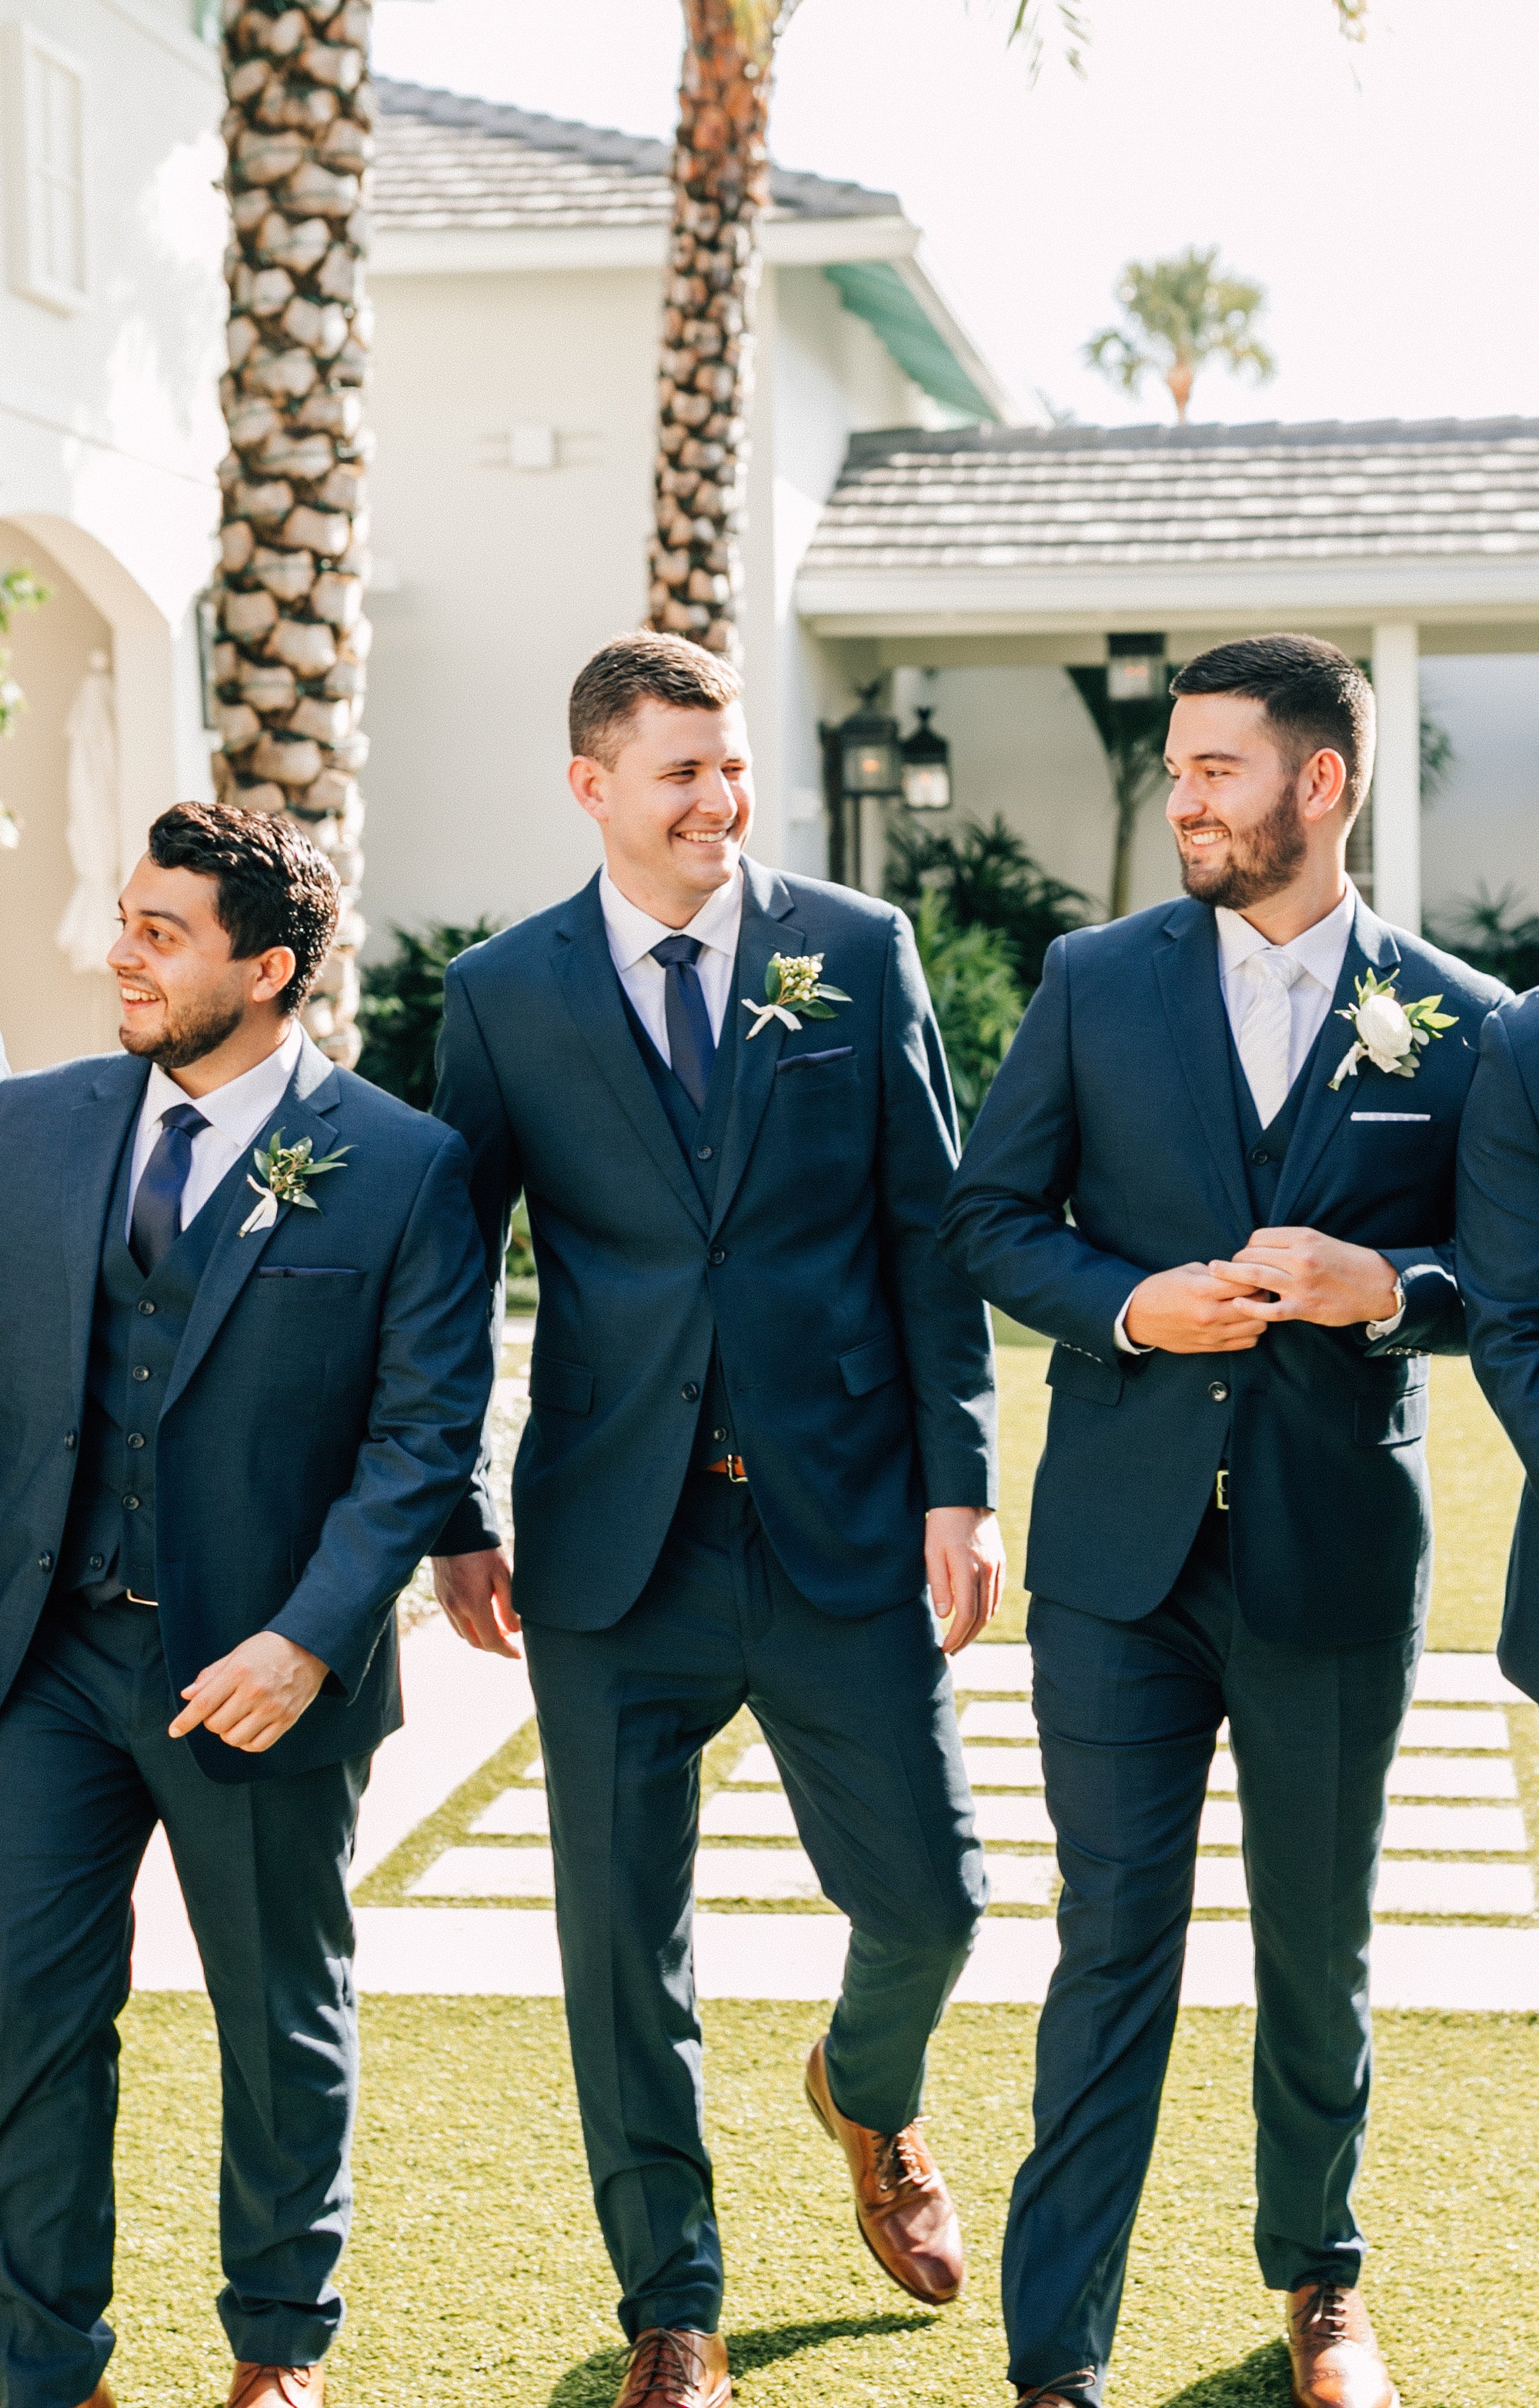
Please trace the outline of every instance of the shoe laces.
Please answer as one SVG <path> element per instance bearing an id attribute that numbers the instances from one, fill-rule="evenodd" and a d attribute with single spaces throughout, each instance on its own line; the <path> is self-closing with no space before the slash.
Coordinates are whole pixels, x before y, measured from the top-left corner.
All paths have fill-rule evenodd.
<path id="1" fill-rule="evenodd" d="M 642 2335 L 632 2346 L 627 2366 L 627 2386 L 636 2399 L 658 2396 L 666 2401 L 678 2403 L 684 2408 L 697 2383 L 697 2368 L 694 2355 L 680 2334 L 667 2329 L 658 2329 Z"/>
<path id="2" fill-rule="evenodd" d="M 1346 2286 L 1332 2283 L 1321 2283 L 1314 2290 L 1310 2299 L 1298 2312 L 1297 2322 L 1301 2337 L 1307 2331 L 1313 2337 L 1317 2335 L 1330 2346 L 1348 2340 L 1349 2292 Z"/>
<path id="3" fill-rule="evenodd" d="M 917 2136 L 920 2118 L 895 2134 L 878 2136 L 875 2153 L 875 2169 L 879 2186 L 885 2191 L 896 2192 L 906 2185 L 924 2182 L 928 2170 Z"/>
<path id="4" fill-rule="evenodd" d="M 1083 2401 L 1088 2397 L 1086 2387 L 1094 2382 L 1096 2370 L 1091 2366 L 1057 2377 L 1042 2386 L 1017 2393 L 1014 2408 L 1055 2408 L 1055 2403 Z"/>

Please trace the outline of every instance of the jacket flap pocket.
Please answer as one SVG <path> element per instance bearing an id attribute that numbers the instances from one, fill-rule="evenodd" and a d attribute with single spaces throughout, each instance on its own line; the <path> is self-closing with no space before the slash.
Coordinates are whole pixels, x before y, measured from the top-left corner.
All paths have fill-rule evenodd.
<path id="1" fill-rule="evenodd" d="M 1086 1353 L 1060 1343 L 1054 1348 L 1046 1374 L 1047 1383 L 1057 1390 L 1084 1401 L 1111 1406 L 1119 1402 L 1125 1383 L 1120 1372 Z"/>
<path id="2" fill-rule="evenodd" d="M 900 1369 L 896 1338 L 888 1332 L 846 1352 L 837 1358 L 846 1389 L 852 1398 L 870 1393 L 897 1377 Z"/>
<path id="3" fill-rule="evenodd" d="M 1356 1400 L 1354 1438 L 1359 1446 L 1404 1444 L 1425 1438 L 1429 1418 L 1429 1392 L 1425 1382 L 1402 1393 Z"/>
<path id="4" fill-rule="evenodd" d="M 591 1368 L 556 1358 L 537 1349 L 531 1358 L 529 1391 L 531 1406 L 578 1415 L 589 1413 L 593 1401 L 594 1375 Z"/>
<path id="5" fill-rule="evenodd" d="M 779 1060 L 776 1066 L 777 1075 L 854 1058 L 856 1049 L 852 1044 L 795 1054 Z"/>

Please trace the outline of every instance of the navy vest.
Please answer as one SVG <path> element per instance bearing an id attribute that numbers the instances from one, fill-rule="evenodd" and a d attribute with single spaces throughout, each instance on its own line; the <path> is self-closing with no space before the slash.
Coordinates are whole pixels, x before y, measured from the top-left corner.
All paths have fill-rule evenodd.
<path id="1" fill-rule="evenodd" d="M 621 996 L 633 1037 L 708 1213 L 713 1211 L 723 1140 L 731 1105 L 740 1031 L 730 1010 L 724 1022 L 703 1109 L 698 1113 L 686 1092 L 652 1040 L 622 985 Z M 696 1469 L 739 1453 L 734 1419 L 713 1335 L 710 1366 L 698 1420 L 692 1462 Z"/>
<path id="2" fill-rule="evenodd" d="M 1256 1227 L 1272 1226 L 1273 1207 L 1281 1182 L 1282 1170 L 1316 1057 L 1330 1029 L 1329 1018 L 1317 1036 L 1283 1104 L 1269 1126 L 1263 1131 L 1248 1082 L 1230 1027 L 1230 1053 L 1234 1097 L 1243 1145 L 1247 1183 Z"/>
<path id="3" fill-rule="evenodd" d="M 203 1273 L 248 1166 L 245 1153 L 180 1237 L 148 1281 L 130 1254 L 125 1229 L 136 1120 L 124 1141 L 110 1200 L 94 1301 L 79 1455 L 53 1589 L 56 1596 L 83 1591 L 93 1602 L 126 1589 L 151 1600 L 156 1597 L 155 1455 L 160 1406 Z"/>

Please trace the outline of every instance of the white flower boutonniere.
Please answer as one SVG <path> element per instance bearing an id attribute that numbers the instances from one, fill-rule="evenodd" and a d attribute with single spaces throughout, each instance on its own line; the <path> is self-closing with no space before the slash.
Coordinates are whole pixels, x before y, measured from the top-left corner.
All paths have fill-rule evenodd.
<path id="1" fill-rule="evenodd" d="M 248 1174 L 248 1182 L 260 1200 L 241 1226 L 238 1235 L 243 1238 L 274 1226 L 280 1205 L 287 1203 L 316 1211 L 321 1208 L 306 1191 L 309 1180 L 344 1165 L 343 1156 L 353 1149 L 347 1145 L 322 1158 L 312 1158 L 312 1141 L 308 1136 L 288 1148 L 281 1144 L 281 1129 L 274 1131 L 266 1150 L 254 1149 L 252 1157 L 262 1176 L 262 1183 Z"/>
<path id="2" fill-rule="evenodd" d="M 1402 1004 L 1394 992 L 1394 978 L 1380 982 L 1371 970 L 1356 982 L 1357 1007 L 1337 1013 L 1354 1027 L 1355 1039 L 1329 1084 L 1333 1093 L 1347 1076 L 1357 1077 L 1359 1062 L 1366 1057 L 1380 1071 L 1404 1078 L 1414 1077 L 1417 1066 L 1417 1052 L 1457 1024 L 1457 1016 L 1440 1012 L 1441 994 Z"/>
<path id="3" fill-rule="evenodd" d="M 743 996 L 743 1007 L 757 1015 L 747 1034 L 750 1040 L 772 1019 L 777 1019 L 792 1031 L 799 1029 L 803 1019 L 829 1019 L 836 1016 L 832 1006 L 850 1002 L 852 998 L 841 989 L 821 982 L 824 955 L 786 956 L 778 953 L 771 957 L 765 977 L 765 1002 Z"/>

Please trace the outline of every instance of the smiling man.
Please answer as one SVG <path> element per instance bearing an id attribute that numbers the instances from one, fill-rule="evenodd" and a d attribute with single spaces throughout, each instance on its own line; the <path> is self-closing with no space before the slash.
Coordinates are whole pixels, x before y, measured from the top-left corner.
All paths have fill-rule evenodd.
<path id="1" fill-rule="evenodd" d="M 1366 2244 L 1351 2207 L 1368 2112 L 1370 2040 L 1367 1947 L 1388 1772 L 1411 1690 L 1430 1582 L 1431 1537 L 1425 1455 L 1428 1355 L 1466 1347 L 1452 1248 L 1456 1145 L 1485 1017 L 1503 990 L 1370 912 L 1345 873 L 1346 834 L 1369 790 L 1374 700 L 1363 673 L 1330 643 L 1283 635 L 1224 645 L 1190 662 L 1172 681 L 1169 810 L 1187 899 L 1056 941 L 1040 988 L 976 1125 L 942 1226 L 947 1255 L 997 1306 L 1057 1340 L 1027 1563 L 1035 1710 L 1062 1876 L 1059 1956 L 1038 2032 L 1034 2149 L 1018 2174 L 1007 2231 L 1003 2284 L 1013 2376 L 1023 2404 L 1100 2402 L 1178 2002 L 1204 1799 L 1218 1730 L 1227 1717 L 1257 1957 L 1258 2252 L 1265 2282 L 1284 2292 L 1298 2408 L 1391 2408 L 1395 2396 L 1356 2286 Z M 1239 1906 L 1231 1868 L 1211 1863 L 1197 1905 Z"/>
<path id="2" fill-rule="evenodd" d="M 322 1057 L 295 1017 L 333 939 L 338 893 L 331 867 L 290 821 L 191 804 L 164 813 L 122 896 L 122 932 L 109 957 L 122 997 L 123 1052 L 0 1083 L 0 1168 L 6 1197 L 0 1296 L 8 1371 L 0 1409 L 0 2394 L 8 2408 L 108 2408 L 117 2019 L 129 1991 L 133 1883 L 157 1822 L 167 1834 L 218 2021 L 223 2084 L 221 2315 L 235 2355 L 232 2408 L 321 2408 L 323 2358 L 343 2313 L 332 2276 L 347 2234 L 357 2056 L 347 1870 L 372 1749 L 401 1721 L 394 1602 L 471 1473 L 492 1373 L 482 1258 L 457 1138 Z"/>
<path id="3" fill-rule="evenodd" d="M 886 904 L 765 869 L 743 855 L 754 812 L 750 753 L 737 673 L 683 638 L 641 634 L 610 643 L 580 674 L 570 697 L 571 791 L 600 829 L 606 865 L 581 895 L 462 955 L 449 971 L 437 1110 L 466 1136 L 494 1290 L 516 1199 L 525 1195 L 540 1283 L 526 1425 L 514 1472 L 512 1578 L 483 1479 L 443 1535 L 438 1593 L 472 1645 L 512 1654 L 521 1621 L 539 1716 L 570 2038 L 595 2196 L 633 2349 L 621 2397 L 626 2408 L 714 2408 L 729 2392 L 690 1940 L 701 1752 L 745 1705 L 758 1717 L 823 1889 L 853 1924 L 841 1999 L 806 2071 L 811 2106 L 849 2158 L 860 2230 L 884 2270 L 913 2297 L 939 2304 L 961 2287 L 962 2245 L 944 2184 L 915 2126 L 928 2042 L 969 1951 L 985 1890 L 936 1607 L 955 1653 L 995 1612 L 1002 1563 L 993 1507 L 993 1371 L 985 1313 L 936 1253 L 933 1228 L 955 1163 L 955 1116 L 943 1056 L 907 921 Z"/>

